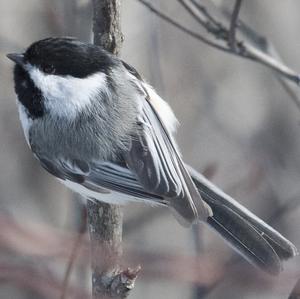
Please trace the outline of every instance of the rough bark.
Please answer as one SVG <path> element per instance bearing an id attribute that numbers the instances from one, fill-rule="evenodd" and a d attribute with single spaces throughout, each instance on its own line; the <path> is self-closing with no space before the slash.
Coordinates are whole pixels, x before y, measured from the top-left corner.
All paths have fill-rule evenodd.
<path id="1" fill-rule="evenodd" d="M 109 51 L 117 55 L 120 51 L 123 40 L 123 36 L 121 32 L 120 23 L 120 10 L 121 0 L 93 0 L 93 8 L 94 14 L 93 21 L 94 43 L 103 47 Z"/>
<path id="2" fill-rule="evenodd" d="M 120 207 L 101 203 L 95 203 L 88 200 L 87 208 L 88 212 L 89 232 L 91 241 L 92 283 L 92 287 L 93 299 L 108 298 L 126 298 L 133 287 L 139 269 L 122 269 L 119 265 L 120 258 L 122 254 L 122 214 Z M 93 0 L 93 21 L 94 43 L 117 55 L 120 51 L 123 38 L 120 27 L 120 0 Z"/>

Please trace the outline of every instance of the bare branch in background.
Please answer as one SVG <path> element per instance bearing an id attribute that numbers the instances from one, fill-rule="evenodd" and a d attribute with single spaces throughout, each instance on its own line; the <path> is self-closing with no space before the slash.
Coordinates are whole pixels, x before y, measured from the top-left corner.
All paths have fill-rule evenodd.
<path id="1" fill-rule="evenodd" d="M 231 49 L 235 52 L 236 50 L 236 29 L 238 25 L 238 18 L 240 10 L 242 4 L 242 0 L 236 0 L 232 15 L 230 23 L 229 35 L 228 40 L 228 44 Z"/>
<path id="2" fill-rule="evenodd" d="M 194 245 L 195 251 L 196 256 L 203 254 L 203 245 L 202 236 L 203 232 L 202 228 L 200 224 L 197 224 L 192 226 L 192 237 Z M 193 293 L 193 297 L 194 299 L 198 299 L 205 298 L 207 291 L 207 285 L 199 284 L 201 283 L 196 283 L 194 286 Z M 211 180 L 216 173 L 217 169 L 217 165 L 214 163 L 210 163 L 212 164 L 208 164 L 202 172 L 202 173 L 207 179 Z"/>
<path id="3" fill-rule="evenodd" d="M 147 7 L 149 10 L 162 19 L 168 23 L 175 27 L 181 31 L 210 46 L 219 50 L 224 51 L 230 53 L 230 50 L 225 47 L 222 46 L 210 41 L 210 40 L 199 34 L 193 31 L 182 25 L 162 12 L 160 11 L 156 8 L 150 3 L 146 0 L 137 0 Z"/>
<path id="4" fill-rule="evenodd" d="M 290 299 L 299 299 L 300 297 L 300 278 L 295 285 L 289 297 L 287 298 Z"/>
<path id="5" fill-rule="evenodd" d="M 228 46 L 230 33 L 228 29 L 222 23 L 218 21 L 210 14 L 206 8 L 192 0 L 177 0 L 184 5 L 186 9 L 208 33 L 211 36 L 216 40 L 222 40 L 227 45 L 225 46 L 214 42 L 180 24 L 172 18 L 167 16 L 146 0 L 137 0 L 149 9 L 159 17 L 175 27 L 188 34 L 198 40 L 212 47 L 239 57 L 245 58 L 256 62 L 265 66 L 276 72 L 283 77 L 298 85 L 300 82 L 300 78 L 299 74 L 280 61 L 247 42 L 242 40 L 236 40 L 235 46 L 235 50 L 234 50 Z"/>
<path id="6" fill-rule="evenodd" d="M 206 22 L 207 22 L 205 18 L 200 14 L 198 12 L 190 1 L 186 0 L 178 0 L 178 1 L 185 9 L 198 23 L 204 27 L 207 26 Z"/>
<path id="7" fill-rule="evenodd" d="M 18 267 L 6 260 L 5 265 L 0 263 L 0 280 L 13 282 L 17 284 L 22 283 L 30 289 L 39 292 L 43 291 L 48 292 L 50 298 L 58 298 L 62 288 L 60 279 L 58 280 L 51 272 L 47 271 L 47 262 L 53 267 L 56 263 L 60 265 L 66 261 L 69 257 L 69 253 L 77 236 L 73 234 L 60 233 L 56 230 L 50 227 L 45 227 L 41 224 L 33 223 L 29 220 L 25 221 L 20 224 L 16 223 L 12 218 L 4 215 L 0 215 L 0 247 L 5 248 L 11 252 L 16 252 L 19 256 L 26 257 L 26 262 L 25 267 L 21 261 L 17 261 Z M 221 257 L 210 254 L 201 253 L 196 256 L 187 256 L 180 253 L 169 251 L 155 253 L 140 249 L 132 248 L 131 251 L 128 247 L 127 253 L 123 259 L 123 264 L 141 263 L 143 266 L 143 272 L 141 278 L 148 282 L 154 280 L 165 281 L 163 280 L 173 281 L 177 283 L 191 283 L 196 284 L 202 287 L 202 295 L 208 294 L 220 285 L 224 278 L 242 272 L 248 274 L 253 285 L 262 286 L 272 282 L 271 278 L 258 271 L 253 276 L 254 268 L 245 263 L 236 255 L 227 262 Z M 88 239 L 84 237 L 83 244 L 78 252 L 78 264 L 88 268 L 87 262 L 90 258 L 89 251 L 90 244 Z M 133 270 L 127 269 L 122 271 L 126 272 L 115 277 L 116 286 L 123 287 L 118 284 L 118 279 L 125 280 L 132 275 L 136 276 L 138 268 Z M 78 288 L 71 284 L 68 288 L 68 294 L 70 298 L 80 298 L 84 299 L 89 297 L 72 297 L 75 291 L 76 295 L 84 294 L 84 290 L 74 291 Z M 290 272 L 283 276 L 281 281 L 283 285 L 296 277 L 297 273 Z M 237 283 L 241 288 L 249 285 L 250 281 L 243 281 L 237 279 Z M 102 261 L 105 257 L 99 253 L 98 259 Z M 12 236 L 20 241 L 16 243 L 11 240 Z M 22 271 L 14 271 L 15 267 L 22 269 Z M 279 215 L 277 220 L 288 212 L 287 210 L 286 213 Z M 34 260 L 34 264 L 30 263 L 29 260 Z M 37 275 L 40 279 L 34 279 Z M 43 296 L 43 298 L 48 298 L 48 296 Z"/>
<path id="8" fill-rule="evenodd" d="M 248 25 L 243 22 L 244 21 L 239 20 L 239 25 L 238 29 L 241 34 L 250 42 L 258 48 L 269 55 L 273 57 L 279 61 L 283 63 L 283 61 L 280 55 L 277 50 L 271 42 L 264 36 L 263 36 L 254 30 Z M 288 80 L 284 77 L 280 76 L 275 70 L 274 74 L 281 85 L 288 95 L 291 100 L 292 100 L 300 111 L 300 100 L 295 89 L 296 87 Z M 223 15 L 228 19 L 232 18 L 231 17 L 231 13 L 226 10 L 222 10 Z"/>
<path id="9" fill-rule="evenodd" d="M 0 223 L 0 248 L 4 248 L 12 253 L 16 253 L 20 256 L 25 257 L 29 257 L 28 260 L 32 259 L 42 261 L 44 263 L 34 263 L 35 267 L 40 268 L 46 265 L 47 260 L 52 266 L 57 262 L 59 265 L 69 259 L 69 253 L 79 235 L 72 233 L 62 233 L 53 228 L 44 225 L 40 223 L 33 223 L 29 220 L 21 224 L 16 223 L 12 218 L 1 214 Z M 203 255 L 196 256 L 186 256 L 181 253 L 171 252 L 151 252 L 140 249 L 133 248 L 133 249 L 128 248 L 127 252 L 122 261 L 124 265 L 135 263 L 143 263 L 143 269 L 142 278 L 172 280 L 179 282 L 184 282 L 204 284 L 211 284 L 222 272 L 222 263 L 217 258 L 211 259 L 211 257 Z M 88 267 L 87 261 L 91 258 L 89 249 L 90 245 L 88 238 L 84 238 L 83 243 L 78 252 L 78 264 L 84 266 Z M 106 257 L 99 253 L 98 259 L 102 260 Z M 139 266 L 137 269 L 129 270 L 129 275 L 134 271 L 139 270 Z M 5 278 L 5 273 L 4 271 L 2 277 Z M 73 290 L 71 285 L 68 290 Z M 15 243 L 14 239 L 19 241 Z M 123 271 L 127 272 L 127 268 Z M 69 296 L 73 291 L 69 292 Z"/>
<path id="10" fill-rule="evenodd" d="M 69 259 L 64 277 L 63 284 L 62 293 L 60 299 L 66 299 L 67 297 L 67 293 L 71 274 L 74 267 L 75 261 L 80 252 L 80 248 L 83 244 L 86 230 L 86 220 L 87 222 L 86 208 L 82 205 L 82 209 L 81 226 L 78 235 L 74 241 L 74 245 L 71 251 L 71 254 Z"/>
<path id="11" fill-rule="evenodd" d="M 61 291 L 61 285 L 60 281 L 56 279 L 54 275 L 50 275 L 51 273 L 45 269 L 38 269 L 34 267 L 28 263 L 20 262 L 15 266 L 13 263 L 5 262 L 0 262 L 0 283 L 7 282 L 20 288 L 25 288 L 31 290 L 38 295 L 40 298 L 51 299 L 59 298 Z M 89 294 L 80 288 L 73 286 L 69 288 L 69 298 L 76 299 L 89 299 Z"/>

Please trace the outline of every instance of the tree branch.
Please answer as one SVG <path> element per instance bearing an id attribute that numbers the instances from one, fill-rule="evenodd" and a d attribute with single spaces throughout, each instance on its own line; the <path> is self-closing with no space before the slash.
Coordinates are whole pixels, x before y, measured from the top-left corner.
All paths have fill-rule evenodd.
<path id="1" fill-rule="evenodd" d="M 214 42 L 207 38 L 191 30 L 180 24 L 172 18 L 167 16 L 152 5 L 146 0 L 137 0 L 145 6 L 152 12 L 165 21 L 196 39 L 212 47 L 227 53 L 254 61 L 271 69 L 283 77 L 298 85 L 300 84 L 300 75 L 283 63 L 257 48 L 242 40 L 236 40 L 235 45 L 235 51 L 228 47 L 229 41 L 229 31 L 222 23 L 217 21 L 213 16 L 208 13 L 207 9 L 195 1 L 191 0 L 189 2 L 195 6 L 189 6 L 188 12 L 197 20 L 198 18 L 198 24 L 205 28 L 212 37 L 217 40 L 223 40 L 228 46 L 224 46 Z M 182 4 L 184 0 L 177 0 Z M 188 1 L 184 1 L 186 5 Z"/>
<path id="2" fill-rule="evenodd" d="M 89 228 L 89 232 L 91 240 L 92 278 L 92 287 L 93 299 L 108 298 L 126 298 L 129 292 L 133 287 L 139 269 L 132 270 L 128 269 L 122 270 L 119 265 L 119 261 L 122 254 L 122 214 L 120 207 L 97 202 L 93 202 L 89 200 L 87 205 Z M 117 55 L 120 51 L 121 46 L 123 39 L 120 26 L 120 0 L 93 0 L 93 21 L 94 43 Z"/>
<path id="3" fill-rule="evenodd" d="M 0 263 L 0 284 L 9 283 L 10 285 L 14 285 L 22 289 L 27 289 L 33 291 L 40 298 L 48 299 L 59 298 L 61 290 L 61 285 L 59 280 L 55 278 L 55 277 L 48 269 L 33 267 L 33 263 L 20 262 L 17 264 L 5 261 Z M 69 287 L 69 298 L 76 299 L 82 299 L 89 298 L 89 294 L 84 290 L 77 286 Z"/>
<path id="4" fill-rule="evenodd" d="M 299 299 L 300 297 L 300 279 L 298 279 L 291 293 L 288 298 L 289 299 Z"/>
<path id="5" fill-rule="evenodd" d="M 91 254 L 93 276 L 92 274 L 93 292 L 93 299 L 108 298 L 126 298 L 133 287 L 139 271 L 139 267 L 136 269 L 127 269 L 123 270 L 119 265 L 120 258 L 122 253 L 121 240 L 122 242 L 122 214 L 119 206 L 111 205 L 100 203 L 95 203 L 91 201 L 88 201 L 88 209 L 89 229 L 91 240 L 92 253 Z"/>
<path id="6" fill-rule="evenodd" d="M 228 40 L 228 44 L 231 49 L 235 52 L 236 50 L 236 29 L 238 21 L 238 17 L 242 3 L 242 0 L 236 0 L 232 15 L 230 25 Z"/>
<path id="7" fill-rule="evenodd" d="M 85 206 L 82 206 L 80 221 L 81 221 L 78 235 L 75 239 L 74 244 L 72 248 L 71 253 L 66 269 L 63 282 L 62 293 L 60 297 L 60 299 L 66 299 L 71 275 L 75 264 L 76 259 L 80 252 L 81 246 L 83 243 L 85 237 L 86 227 L 86 221 L 87 219 L 86 210 Z"/>
<path id="8" fill-rule="evenodd" d="M 266 37 L 261 35 L 254 30 L 242 21 L 239 21 L 239 26 L 238 28 L 240 33 L 250 42 L 262 51 L 266 53 L 277 60 L 281 62 L 283 61 L 281 57 L 278 52 L 274 46 Z M 293 87 L 291 82 L 284 77 L 279 75 L 275 70 L 273 73 L 288 95 L 291 99 L 300 111 L 300 101 L 294 86 Z M 230 20 L 230 14 L 226 9 L 221 12 Z"/>
<path id="9" fill-rule="evenodd" d="M 103 48 L 116 55 L 118 55 L 120 51 L 122 45 L 123 39 L 123 35 L 121 31 L 120 18 L 120 8 L 121 4 L 120 0 L 93 0 L 93 14 L 94 12 L 93 21 L 94 43 L 103 47 Z"/>
<path id="10" fill-rule="evenodd" d="M 193 31 L 182 25 L 156 8 L 150 3 L 146 0 L 137 0 L 145 6 L 153 13 L 163 20 L 175 27 L 181 31 L 206 44 L 212 47 L 225 52 L 229 53 L 232 51 L 231 50 L 216 43 L 212 42 L 208 39 L 201 35 Z"/>

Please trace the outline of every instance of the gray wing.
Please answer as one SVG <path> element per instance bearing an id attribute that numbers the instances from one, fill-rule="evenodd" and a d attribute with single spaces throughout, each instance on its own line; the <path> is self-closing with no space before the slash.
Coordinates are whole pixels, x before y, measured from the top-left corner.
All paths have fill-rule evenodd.
<path id="1" fill-rule="evenodd" d="M 141 100 L 141 108 L 138 125 L 137 135 L 133 136 L 130 150 L 124 158 L 128 166 L 136 175 L 138 180 L 146 190 L 163 197 L 168 203 L 168 205 L 174 209 L 182 224 L 189 224 L 194 222 L 198 218 L 205 220 L 211 213 L 209 206 L 203 202 L 190 177 L 183 163 L 175 145 L 168 131 L 167 131 L 151 103 L 151 99 L 147 99 L 147 96 Z"/>
<path id="2" fill-rule="evenodd" d="M 64 159 L 58 159 L 54 160 L 46 157 L 41 154 L 36 154 L 42 166 L 50 173 L 60 179 L 74 182 L 83 186 L 92 191 L 100 193 L 106 193 L 110 190 L 126 194 L 136 198 L 147 199 L 162 203 L 163 198 L 150 192 L 147 192 L 138 181 L 133 173 L 127 168 L 115 163 L 107 162 L 95 162 L 89 163 L 77 160 L 67 161 Z"/>
<path id="3" fill-rule="evenodd" d="M 129 65 L 123 62 L 124 66 L 130 74 L 133 82 L 140 93 L 140 113 L 138 121 L 138 129 L 136 134 L 133 138 L 129 153 L 125 156 L 125 160 L 129 168 L 136 174 L 139 181 L 145 189 L 164 197 L 184 221 L 191 224 L 197 218 L 204 220 L 211 214 L 211 209 L 201 198 L 179 154 L 170 132 L 167 130 L 158 113 L 155 109 L 159 109 L 159 105 L 154 105 L 154 100 L 150 96 L 151 92 L 148 93 L 148 88 L 136 70 Z"/>

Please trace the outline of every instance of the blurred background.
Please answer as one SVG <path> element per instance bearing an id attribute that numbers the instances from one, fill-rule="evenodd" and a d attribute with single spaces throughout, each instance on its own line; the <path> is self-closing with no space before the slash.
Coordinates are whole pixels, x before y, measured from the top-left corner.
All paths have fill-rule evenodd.
<path id="1" fill-rule="evenodd" d="M 260 65 L 222 53 L 195 40 L 160 20 L 136 0 L 127 0 L 122 2 L 122 28 L 125 38 L 121 56 L 124 60 L 133 65 L 173 108 L 181 124 L 177 136 L 185 161 L 210 177 L 213 182 L 276 228 L 300 248 L 299 215 L 300 186 L 299 182 L 300 164 L 300 111 L 271 71 Z M 74 195 L 41 168 L 26 145 L 18 118 L 12 79 L 12 63 L 5 57 L 5 53 L 21 51 L 34 41 L 45 37 L 66 35 L 75 36 L 84 41 L 91 41 L 92 6 L 90 0 L 0 0 L 0 166 L 0 298 L 59 298 L 63 278 L 72 247 L 82 221 L 81 205 Z M 285 270 L 279 278 L 268 277 L 238 257 L 218 235 L 204 225 L 189 230 L 181 227 L 167 210 L 135 204 L 124 208 L 124 264 L 133 266 L 142 265 L 142 270 L 130 298 L 198 299 L 203 298 L 274 298 L 287 299 L 299 275 L 299 257 L 285 263 Z M 270 39 L 285 62 L 295 70 L 300 70 L 299 1 L 244 0 L 240 17 L 255 30 Z M 86 235 L 72 275 L 69 298 L 88 298 L 90 287 L 88 237 Z M 177 2 L 153 0 L 153 4 L 166 13 L 197 31 L 199 27 Z M 199 1 L 216 13 L 223 9 L 232 9 L 234 0 Z M 295 89 L 295 95 L 300 97 L 299 90 Z"/>

